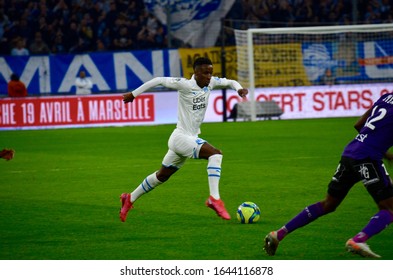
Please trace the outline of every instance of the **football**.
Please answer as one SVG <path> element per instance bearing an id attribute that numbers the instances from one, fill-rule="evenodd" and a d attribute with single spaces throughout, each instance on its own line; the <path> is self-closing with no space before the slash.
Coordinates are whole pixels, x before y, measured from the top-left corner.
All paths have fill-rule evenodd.
<path id="1" fill-rule="evenodd" d="M 260 218 L 260 210 L 258 206 L 255 203 L 251 202 L 244 202 L 238 207 L 237 212 L 237 219 L 242 223 L 249 224 L 257 222 Z"/>

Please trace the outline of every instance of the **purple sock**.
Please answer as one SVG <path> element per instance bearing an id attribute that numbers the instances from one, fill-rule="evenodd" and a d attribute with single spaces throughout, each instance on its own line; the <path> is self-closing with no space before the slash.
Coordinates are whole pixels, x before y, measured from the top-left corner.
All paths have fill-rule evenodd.
<path id="1" fill-rule="evenodd" d="M 325 214 L 322 206 L 321 202 L 318 202 L 307 207 L 291 220 L 283 227 L 277 231 L 277 237 L 280 241 L 281 240 L 289 233 L 297 229 L 298 228 L 302 227 L 315 220 L 321 216 Z"/>
<path id="2" fill-rule="evenodd" d="M 367 241 L 368 239 L 377 234 L 386 228 L 389 224 L 393 222 L 393 214 L 391 213 L 387 210 L 381 210 L 371 218 L 369 222 L 353 239 L 356 242 L 362 243 Z"/>

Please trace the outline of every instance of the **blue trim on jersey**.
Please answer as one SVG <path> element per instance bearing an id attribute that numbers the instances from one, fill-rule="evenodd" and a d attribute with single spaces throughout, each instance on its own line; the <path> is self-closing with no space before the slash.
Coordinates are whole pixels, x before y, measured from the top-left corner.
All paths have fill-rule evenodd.
<path id="1" fill-rule="evenodd" d="M 200 138 L 198 138 L 194 141 L 199 145 L 201 145 L 207 142 L 207 141 Z"/>
<path id="2" fill-rule="evenodd" d="M 195 148 L 193 148 L 193 158 L 196 159 L 198 158 L 198 156 L 196 152 L 197 149 Z"/>
<path id="3" fill-rule="evenodd" d="M 195 141 L 195 143 L 199 146 L 204 145 L 202 144 L 207 143 L 207 141 L 200 138 L 197 138 Z M 194 159 L 198 159 L 199 158 L 197 152 L 196 154 L 197 149 L 195 148 L 193 148 L 193 157 Z"/>

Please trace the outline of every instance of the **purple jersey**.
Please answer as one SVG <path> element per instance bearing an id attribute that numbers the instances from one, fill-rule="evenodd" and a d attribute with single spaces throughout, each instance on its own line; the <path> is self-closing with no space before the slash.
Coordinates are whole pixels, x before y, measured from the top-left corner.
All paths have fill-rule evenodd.
<path id="1" fill-rule="evenodd" d="M 393 145 L 393 92 L 382 96 L 374 103 L 371 114 L 355 139 L 346 146 L 342 155 L 348 157 L 355 159 L 362 159 L 369 158 L 375 160 L 382 160 L 384 155 Z"/>

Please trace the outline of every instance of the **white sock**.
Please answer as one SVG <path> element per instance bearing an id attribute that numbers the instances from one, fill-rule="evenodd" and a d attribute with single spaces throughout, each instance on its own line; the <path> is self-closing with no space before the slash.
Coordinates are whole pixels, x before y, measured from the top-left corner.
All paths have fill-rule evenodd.
<path id="1" fill-rule="evenodd" d="M 142 182 L 131 194 L 131 201 L 132 203 L 138 199 L 138 198 L 144 194 L 149 192 L 159 185 L 163 183 L 157 179 L 156 172 L 154 172 L 146 177 Z"/>
<path id="2" fill-rule="evenodd" d="M 220 199 L 219 190 L 219 184 L 221 173 L 221 165 L 223 156 L 220 154 L 216 154 L 211 156 L 208 158 L 208 165 L 207 167 L 208 179 L 210 194 L 214 199 Z"/>

